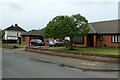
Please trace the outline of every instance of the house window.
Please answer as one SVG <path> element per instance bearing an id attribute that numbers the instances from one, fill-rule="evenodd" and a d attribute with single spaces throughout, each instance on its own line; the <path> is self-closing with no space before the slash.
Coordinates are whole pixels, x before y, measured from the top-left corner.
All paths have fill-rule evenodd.
<path id="1" fill-rule="evenodd" d="M 23 40 L 24 41 L 26 41 L 26 37 L 24 35 Z"/>
<path id="2" fill-rule="evenodd" d="M 75 36 L 74 38 L 73 36 L 73 43 L 76 44 L 84 44 L 84 37 L 79 36 Z"/>
<path id="3" fill-rule="evenodd" d="M 120 34 L 118 37 L 118 42 L 120 42 Z"/>
<path id="4" fill-rule="evenodd" d="M 120 42 L 120 35 L 112 35 L 112 41 L 113 43 L 117 43 Z"/>

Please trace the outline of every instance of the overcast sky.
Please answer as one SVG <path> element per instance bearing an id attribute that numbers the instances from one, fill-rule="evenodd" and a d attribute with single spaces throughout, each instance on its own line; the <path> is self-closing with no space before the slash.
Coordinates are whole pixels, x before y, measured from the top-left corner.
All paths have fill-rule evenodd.
<path id="1" fill-rule="evenodd" d="M 78 13 L 87 18 L 89 22 L 94 22 L 107 20 L 111 20 L 118 19 L 118 2 L 119 0 L 84 0 L 0 0 L 0 26 L 2 26 L 2 30 L 3 29 L 12 25 L 13 24 L 17 24 L 21 27 L 28 31 L 28 30 L 35 29 L 40 29 L 45 27 L 49 21 L 55 17 L 55 16 L 60 15 L 67 15 L 78 14 Z"/>

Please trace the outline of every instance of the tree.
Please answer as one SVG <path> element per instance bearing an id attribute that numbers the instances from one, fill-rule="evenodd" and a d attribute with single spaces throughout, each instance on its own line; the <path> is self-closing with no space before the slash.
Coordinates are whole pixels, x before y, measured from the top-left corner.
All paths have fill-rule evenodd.
<path id="1" fill-rule="evenodd" d="M 0 29 L 0 40 L 3 40 L 5 34 L 4 30 Z"/>
<path id="2" fill-rule="evenodd" d="M 70 37 L 70 46 L 71 48 L 69 49 L 73 49 L 73 44 L 72 46 L 73 42 L 72 38 L 77 35 L 78 35 L 82 36 L 87 34 L 89 30 L 88 26 L 88 22 L 85 17 L 84 17 L 79 14 L 74 14 L 76 15 L 68 16 L 57 16 L 54 18 L 53 19 L 53 20 L 49 22 L 45 28 L 44 33 L 44 37 L 49 38 L 56 37 L 61 38 L 66 37 Z"/>
<path id="3" fill-rule="evenodd" d="M 0 28 L 0 40 L 2 40 L 2 30 Z"/>

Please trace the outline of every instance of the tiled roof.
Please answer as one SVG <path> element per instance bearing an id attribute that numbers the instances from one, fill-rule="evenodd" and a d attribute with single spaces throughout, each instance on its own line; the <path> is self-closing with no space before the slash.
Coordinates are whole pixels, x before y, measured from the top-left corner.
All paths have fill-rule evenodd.
<path id="1" fill-rule="evenodd" d="M 38 30 L 33 30 L 35 29 L 31 30 L 21 35 L 22 36 L 39 36 L 43 35 L 43 33 L 44 29 Z"/>
<path id="2" fill-rule="evenodd" d="M 115 33 L 120 33 L 118 32 L 119 30 L 118 29 L 120 28 L 118 28 L 120 24 L 120 20 L 111 20 L 109 21 L 103 21 L 99 22 L 89 23 L 90 25 L 93 29 L 92 30 L 92 32 L 100 34 L 109 33 L 109 34 L 112 33 L 110 34 Z M 91 31 L 89 32 L 90 34 L 91 32 Z M 93 32 L 93 30 L 94 30 L 94 31 Z"/>
<path id="3" fill-rule="evenodd" d="M 27 32 L 25 30 L 20 27 L 16 24 L 14 25 L 16 26 L 13 25 L 3 30 L 5 30 L 10 31 L 8 30 L 17 31 L 22 31 Z"/>

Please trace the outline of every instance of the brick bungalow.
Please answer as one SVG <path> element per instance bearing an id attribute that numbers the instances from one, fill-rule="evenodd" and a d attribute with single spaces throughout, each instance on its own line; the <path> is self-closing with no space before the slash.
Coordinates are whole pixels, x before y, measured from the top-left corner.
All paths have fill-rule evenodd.
<path id="1" fill-rule="evenodd" d="M 118 22 L 120 22 L 120 20 L 112 20 L 108 21 L 104 21 L 98 22 L 89 23 L 89 27 L 90 29 L 87 35 L 87 36 L 82 37 L 80 36 L 75 36 L 73 39 L 74 44 L 72 45 L 77 46 L 83 46 L 90 47 L 94 47 L 94 48 L 98 46 L 107 46 L 116 47 L 120 47 L 119 42 L 120 44 L 120 33 L 117 31 L 119 31 L 118 28 Z M 21 41 L 22 39 L 22 44 L 26 44 L 28 45 L 30 40 L 33 39 L 40 39 L 44 41 L 46 46 L 47 44 L 48 46 L 48 41 L 47 39 L 43 39 L 43 33 L 44 29 L 40 29 L 42 30 L 32 30 L 22 35 Z"/>
<path id="2" fill-rule="evenodd" d="M 91 23 L 89 25 L 90 30 L 87 36 L 80 38 L 82 37 L 76 37 L 74 40 L 81 43 L 77 44 L 79 43 L 73 45 L 77 46 L 81 46 L 94 47 L 94 48 L 98 46 L 105 46 L 116 47 L 120 47 L 119 42 L 120 44 L 120 33 L 118 32 L 119 30 L 118 25 L 120 22 L 120 20 L 112 20 L 108 21 L 104 21 Z"/>
<path id="3" fill-rule="evenodd" d="M 39 30 L 31 30 L 21 35 L 22 36 L 21 40 L 21 44 L 28 45 L 29 45 L 31 39 L 41 39 L 44 43 L 43 34 L 43 29 Z"/>

